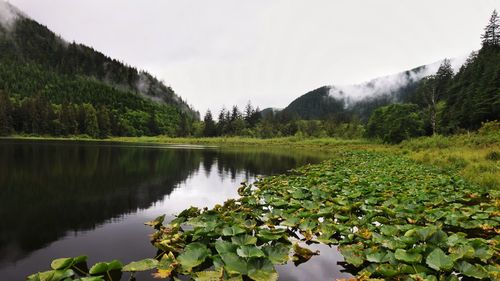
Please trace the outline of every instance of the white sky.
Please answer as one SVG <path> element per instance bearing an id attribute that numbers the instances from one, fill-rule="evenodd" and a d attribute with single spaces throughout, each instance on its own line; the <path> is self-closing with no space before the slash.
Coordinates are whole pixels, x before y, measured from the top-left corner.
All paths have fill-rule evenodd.
<path id="1" fill-rule="evenodd" d="M 480 47 L 480 36 L 494 8 L 500 9 L 500 0 L 353 0 L 347 1 L 323 0 L 305 0 L 301 1 L 281 0 L 54 0 L 9 0 L 17 7 L 67 40 L 89 45 L 109 56 L 150 72 L 162 80 L 203 114 L 208 107 L 217 113 L 224 104 L 227 108 L 236 103 L 241 109 L 248 100 L 259 107 L 284 107 L 298 96 L 323 85 L 357 83 L 437 61 L 447 57 L 461 56 Z"/>

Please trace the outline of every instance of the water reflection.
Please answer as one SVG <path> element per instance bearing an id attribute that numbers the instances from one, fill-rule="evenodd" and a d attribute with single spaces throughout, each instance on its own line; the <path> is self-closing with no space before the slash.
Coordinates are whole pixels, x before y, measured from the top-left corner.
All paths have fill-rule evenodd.
<path id="1" fill-rule="evenodd" d="M 89 255 L 92 261 L 102 261 L 117 258 L 125 262 L 152 256 L 154 252 L 147 239 L 150 230 L 142 226 L 143 222 L 166 212 L 170 216 L 192 205 L 200 207 L 211 206 L 237 196 L 236 190 L 240 181 L 251 180 L 256 176 L 281 173 L 294 167 L 323 160 L 325 155 L 302 151 L 264 151 L 256 149 L 238 149 L 224 150 L 213 148 L 130 146 L 88 143 L 23 141 L 1 140 L 0 145 L 0 237 L 0 275 L 8 280 L 23 280 L 27 273 L 45 269 L 52 258 L 63 256 Z"/>

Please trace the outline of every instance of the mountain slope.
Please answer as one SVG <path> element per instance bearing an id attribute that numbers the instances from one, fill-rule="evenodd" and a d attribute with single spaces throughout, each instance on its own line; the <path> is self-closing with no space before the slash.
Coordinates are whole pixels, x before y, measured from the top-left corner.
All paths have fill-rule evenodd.
<path id="1" fill-rule="evenodd" d="M 163 134 L 174 136 L 190 134 L 191 122 L 199 118 L 199 113 L 190 108 L 173 90 L 148 73 L 126 65 L 82 44 L 68 43 L 44 26 L 29 18 L 13 6 L 0 0 L 0 104 L 0 131 L 0 135 L 8 135 L 13 133 L 30 134 L 66 135 L 85 134 L 93 137 L 154 135 Z"/>
<path id="2" fill-rule="evenodd" d="M 339 86 L 324 86 L 307 93 L 291 102 L 283 111 L 286 114 L 302 119 L 320 119 L 333 118 L 344 120 L 356 116 L 363 121 L 367 121 L 373 110 L 381 106 L 396 102 L 407 102 L 415 93 L 421 79 L 426 76 L 434 74 L 441 62 L 438 62 L 433 64 L 422 66 L 403 72 L 374 79 L 367 82 L 355 85 Z M 454 65 L 457 69 L 462 60 L 460 59 L 455 61 Z"/>
<path id="3" fill-rule="evenodd" d="M 3 9 L 10 9 L 10 20 L 5 19 L 7 12 L 0 13 L 4 18 L 0 27 L 0 62 L 15 61 L 16 63 L 37 64 L 48 70 L 62 74 L 74 76 L 76 75 L 87 76 L 114 87 L 122 91 L 127 91 L 138 94 L 158 102 L 175 106 L 183 112 L 193 115 L 197 115 L 172 89 L 161 82 L 148 73 L 126 65 L 82 44 L 70 43 L 66 42 L 44 26 L 24 16 L 11 5 L 3 3 Z"/>

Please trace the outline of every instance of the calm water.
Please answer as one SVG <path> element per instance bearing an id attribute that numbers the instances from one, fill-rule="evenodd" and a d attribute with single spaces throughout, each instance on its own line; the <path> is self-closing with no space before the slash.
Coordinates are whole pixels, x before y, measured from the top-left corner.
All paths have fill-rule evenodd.
<path id="1" fill-rule="evenodd" d="M 167 214 L 168 218 L 190 206 L 211 207 L 230 198 L 236 198 L 238 185 L 244 181 L 253 181 L 259 175 L 273 175 L 309 163 L 316 163 L 324 159 L 325 155 L 308 153 L 303 151 L 267 151 L 252 149 L 225 150 L 192 146 L 151 146 L 87 143 L 0 140 L 0 280 L 24 280 L 27 274 L 48 269 L 52 259 L 66 256 L 89 255 L 89 263 L 118 259 L 124 263 L 154 256 L 155 250 L 149 242 L 148 236 L 152 231 L 142 223 L 162 214 Z M 337 250 L 321 246 L 321 255 L 298 267 L 291 264 L 279 267 L 280 280 L 329 280 L 350 276 L 339 272 L 342 268 L 336 264 L 339 259 Z M 139 276 L 138 280 L 153 280 L 146 274 Z"/>

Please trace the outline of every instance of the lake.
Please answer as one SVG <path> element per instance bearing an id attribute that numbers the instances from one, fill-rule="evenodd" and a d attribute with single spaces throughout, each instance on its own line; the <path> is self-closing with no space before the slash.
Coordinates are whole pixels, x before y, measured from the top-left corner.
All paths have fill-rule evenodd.
<path id="1" fill-rule="evenodd" d="M 282 173 L 299 166 L 311 163 L 317 163 L 327 158 L 324 152 L 296 150 L 245 148 L 222 148 L 182 145 L 149 145 L 62 141 L 36 141 L 3 139 L 0 143 L 0 280 L 24 280 L 28 274 L 49 269 L 51 260 L 55 258 L 88 255 L 90 265 L 98 261 L 120 260 L 124 263 L 145 258 L 154 257 L 156 250 L 149 242 L 148 236 L 153 231 L 143 223 L 165 213 L 168 221 L 184 209 L 192 206 L 209 208 L 230 198 L 238 198 L 237 189 L 242 181 L 254 181 L 257 177 Z M 281 280 L 331 280 L 350 277 L 336 262 L 343 260 L 336 249 L 323 246 L 310 247 L 321 251 L 321 255 L 313 257 L 310 261 L 297 267 L 291 263 L 278 267 Z M 138 280 L 153 280 L 148 273 L 138 275 Z"/>

